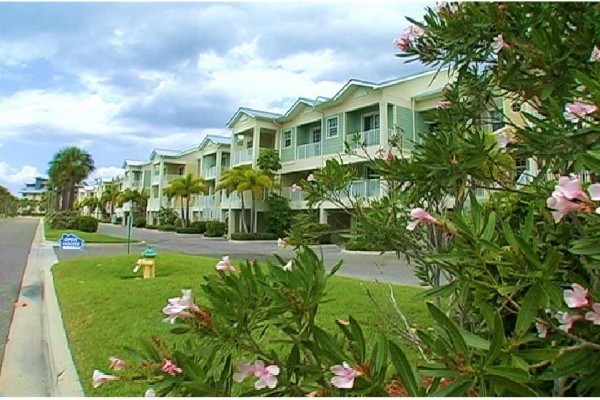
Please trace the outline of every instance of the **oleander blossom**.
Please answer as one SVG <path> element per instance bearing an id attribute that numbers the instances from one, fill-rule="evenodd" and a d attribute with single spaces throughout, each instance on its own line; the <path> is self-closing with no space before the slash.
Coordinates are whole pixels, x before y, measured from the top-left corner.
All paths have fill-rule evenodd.
<path id="1" fill-rule="evenodd" d="M 555 314 L 555 318 L 559 321 L 560 324 L 558 328 L 559 329 L 565 332 L 569 332 L 573 325 L 576 321 L 582 319 L 583 317 L 579 315 L 572 315 L 566 312 L 565 312 L 560 311 Z"/>
<path id="2" fill-rule="evenodd" d="M 594 113 L 598 110 L 597 106 L 593 104 L 576 101 L 571 103 L 567 103 L 565 106 L 565 110 L 563 114 L 564 118 L 569 121 L 574 123 L 578 123 L 582 119 Z"/>
<path id="3" fill-rule="evenodd" d="M 292 192 L 301 191 L 302 189 L 303 188 L 295 183 L 293 184 L 292 184 L 291 188 Z"/>
<path id="4" fill-rule="evenodd" d="M 331 380 L 331 384 L 336 387 L 342 389 L 351 389 L 354 383 L 354 379 L 358 376 L 362 375 L 362 373 L 350 367 L 348 363 L 344 362 L 342 365 L 335 365 L 330 368 L 331 372 L 335 375 Z"/>
<path id="5" fill-rule="evenodd" d="M 289 262 L 285 264 L 282 268 L 285 271 L 292 271 L 293 264 L 293 260 L 290 260 Z"/>
<path id="6" fill-rule="evenodd" d="M 420 223 L 441 224 L 438 220 L 422 208 L 414 208 L 411 212 L 411 216 L 412 220 L 408 223 L 406 229 L 413 231 Z"/>
<path id="7" fill-rule="evenodd" d="M 162 311 L 167 317 L 162 321 L 174 324 L 177 318 L 184 318 L 192 315 L 187 310 L 196 310 L 198 309 L 197 305 L 193 302 L 191 289 L 182 289 L 182 296 L 168 299 L 168 305 L 164 307 Z"/>
<path id="8" fill-rule="evenodd" d="M 309 174 L 307 178 L 307 181 L 310 182 L 315 182 L 316 180 L 315 176 L 313 174 Z"/>
<path id="9" fill-rule="evenodd" d="M 163 365 L 161 366 L 161 370 L 166 373 L 171 375 L 174 376 L 183 372 L 183 370 L 174 363 L 173 364 L 172 360 L 165 359 L 164 361 L 163 359 Z"/>
<path id="10" fill-rule="evenodd" d="M 585 318 L 586 320 L 591 322 L 595 325 L 600 325 L 600 303 L 595 303 L 591 306 L 593 311 L 590 311 L 585 314 Z"/>
<path id="11" fill-rule="evenodd" d="M 502 130 L 496 134 L 497 143 L 499 148 L 503 149 L 507 147 L 509 145 L 507 144 L 515 143 L 517 142 L 513 133 L 506 130 Z"/>
<path id="12" fill-rule="evenodd" d="M 551 209 L 555 210 L 552 214 L 556 223 L 560 222 L 565 215 L 570 212 L 591 212 L 593 208 L 591 201 L 600 201 L 600 184 L 596 183 L 588 186 L 589 197 L 582 188 L 579 178 L 563 176 L 558 179 L 558 184 L 552 194 L 547 200 L 547 206 Z M 594 211 L 600 213 L 599 208 Z"/>
<path id="13" fill-rule="evenodd" d="M 569 308 L 578 308 L 586 306 L 590 303 L 587 297 L 589 290 L 576 283 L 571 284 L 571 289 L 565 289 L 563 292 L 564 300 Z"/>
<path id="14" fill-rule="evenodd" d="M 274 389 L 277 384 L 277 377 L 281 371 L 277 365 L 271 365 L 265 366 L 264 362 L 258 359 L 254 364 L 244 363 L 240 363 L 238 366 L 238 372 L 234 373 L 233 380 L 237 382 L 240 382 L 250 375 L 260 378 L 256 381 L 254 386 L 256 390 L 260 390 L 266 388 Z"/>
<path id="15" fill-rule="evenodd" d="M 450 107 L 452 104 L 452 102 L 448 100 L 441 100 L 436 103 L 436 108 L 439 109 L 444 109 Z"/>
<path id="16" fill-rule="evenodd" d="M 150 388 L 146 390 L 144 394 L 144 397 L 156 397 L 156 394 L 154 389 L 152 388 Z"/>
<path id="17" fill-rule="evenodd" d="M 499 34 L 493 38 L 492 47 L 493 51 L 497 53 L 501 50 L 505 48 L 509 48 L 510 47 L 505 41 L 502 34 Z"/>
<path id="18" fill-rule="evenodd" d="M 231 264 L 229 256 L 225 256 L 216 264 L 215 268 L 220 271 L 227 271 L 234 272 L 236 271 L 235 267 Z"/>
<path id="19" fill-rule="evenodd" d="M 92 384 L 93 388 L 97 388 L 104 383 L 110 381 L 114 381 L 119 380 L 119 377 L 105 374 L 98 370 L 94 370 L 92 378 Z"/>
<path id="20" fill-rule="evenodd" d="M 121 370 L 126 366 L 126 362 L 124 360 L 114 356 L 110 356 L 109 359 L 110 363 L 109 368 L 117 371 Z"/>
<path id="21" fill-rule="evenodd" d="M 411 25 L 405 29 L 399 38 L 395 40 L 395 44 L 400 50 L 404 51 L 408 51 L 412 44 L 415 39 L 418 39 L 424 35 L 425 33 L 424 29 L 415 25 Z"/>
<path id="22" fill-rule="evenodd" d="M 596 62 L 600 61 L 600 48 L 597 44 L 593 49 L 590 56 L 589 61 L 592 62 Z"/>
<path id="23" fill-rule="evenodd" d="M 546 338 L 548 333 L 548 325 L 544 324 L 546 323 L 536 322 L 535 326 L 538 333 L 538 337 L 541 338 Z"/>

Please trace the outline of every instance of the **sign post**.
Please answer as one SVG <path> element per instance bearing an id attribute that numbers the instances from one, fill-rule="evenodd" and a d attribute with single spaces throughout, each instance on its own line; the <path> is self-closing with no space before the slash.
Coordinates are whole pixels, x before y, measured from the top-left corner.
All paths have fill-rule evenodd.
<path id="1" fill-rule="evenodd" d="M 130 254 L 131 235 L 132 225 L 132 217 L 131 213 L 129 213 L 127 219 L 127 254 Z"/>
<path id="2" fill-rule="evenodd" d="M 60 239 L 58 240 L 59 244 L 59 248 L 62 250 L 78 250 L 83 251 L 85 244 L 85 240 L 72 233 L 63 233 Z"/>

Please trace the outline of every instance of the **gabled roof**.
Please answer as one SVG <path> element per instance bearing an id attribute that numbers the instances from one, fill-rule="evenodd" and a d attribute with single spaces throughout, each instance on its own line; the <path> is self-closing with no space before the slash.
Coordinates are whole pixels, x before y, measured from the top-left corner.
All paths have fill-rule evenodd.
<path id="1" fill-rule="evenodd" d="M 267 111 L 256 110 L 244 107 L 240 107 L 228 122 L 227 125 L 228 127 L 232 127 L 243 114 L 245 114 L 252 118 L 259 120 L 265 120 L 275 122 L 279 118 L 283 116 L 279 113 L 265 112 Z"/>
<path id="2" fill-rule="evenodd" d="M 177 155 L 181 152 L 177 150 L 159 149 L 153 149 L 153 150 L 150 155 L 150 160 L 154 159 L 155 156 L 172 157 L 178 156 Z"/>
<path id="3" fill-rule="evenodd" d="M 220 136 L 216 135 L 206 135 L 206 136 L 197 149 L 201 150 L 205 148 L 208 144 L 210 142 L 212 142 L 218 145 L 221 144 L 226 145 L 230 145 L 231 143 L 231 137 Z"/>
<path id="4" fill-rule="evenodd" d="M 294 103 L 282 117 L 277 120 L 282 121 L 283 121 L 293 117 L 295 115 L 302 105 L 307 106 L 314 108 L 315 106 L 319 104 L 318 98 L 317 100 L 313 100 L 306 98 L 301 97 Z"/>
<path id="5" fill-rule="evenodd" d="M 125 160 L 122 168 L 126 168 L 128 166 L 137 167 L 142 166 L 147 163 L 147 161 L 133 160 Z"/>

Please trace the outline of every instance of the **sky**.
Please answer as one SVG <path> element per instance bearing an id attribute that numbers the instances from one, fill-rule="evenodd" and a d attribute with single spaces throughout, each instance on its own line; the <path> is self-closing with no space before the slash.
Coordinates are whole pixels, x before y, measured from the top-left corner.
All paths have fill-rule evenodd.
<path id="1" fill-rule="evenodd" d="M 226 123 L 240 106 L 273 112 L 285 112 L 298 97 L 333 96 L 350 78 L 378 82 L 422 72 L 426 69 L 418 63 L 406 63 L 395 55 L 397 51 L 393 42 L 409 24 L 405 16 L 420 20 L 429 2 L 288 1 L 279 2 L 95 3 L 0 3 L 0 183 L 15 194 L 36 176 L 44 176 L 54 154 L 66 146 L 77 146 L 90 153 L 97 169 L 88 182 L 98 177 L 111 178 L 121 173 L 124 159 L 147 160 L 153 148 L 182 149 L 201 142 L 206 134 L 229 135 Z"/>

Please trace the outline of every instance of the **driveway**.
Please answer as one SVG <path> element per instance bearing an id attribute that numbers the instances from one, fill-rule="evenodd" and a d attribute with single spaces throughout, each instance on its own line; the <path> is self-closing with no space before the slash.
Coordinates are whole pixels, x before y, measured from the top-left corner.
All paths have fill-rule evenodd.
<path id="1" fill-rule="evenodd" d="M 2 361 L 10 325 L 14 311 L 14 304 L 18 297 L 21 287 L 22 280 L 30 249 L 35 233 L 39 218 L 14 218 L 16 219 L 0 220 L 0 337 L 0 366 Z M 30 288 L 31 290 L 39 292 L 40 288 Z"/>
<path id="2" fill-rule="evenodd" d="M 158 252 L 165 251 L 173 251 L 190 254 L 220 257 L 227 255 L 235 259 L 249 259 L 264 260 L 272 257 L 274 252 L 285 259 L 293 257 L 293 252 L 291 248 L 282 249 L 277 247 L 276 242 L 266 243 L 247 242 L 241 243 L 233 243 L 221 238 L 204 238 L 200 235 L 178 234 L 171 232 L 162 232 L 155 230 L 133 228 L 132 237 L 147 242 L 143 245 L 137 244 L 131 246 L 131 251 L 138 253 L 147 245 L 153 246 Z M 413 269 L 403 260 L 399 260 L 394 254 L 384 255 L 344 254 L 340 248 L 334 245 L 326 245 L 319 247 L 314 247 L 318 255 L 321 251 L 327 267 L 331 267 L 340 260 L 344 261 L 342 268 L 338 271 L 338 275 L 362 279 L 418 286 L 420 281 L 414 276 Z M 74 251 L 64 252 L 56 251 L 59 259 L 69 258 L 84 255 L 98 255 L 121 254 L 127 251 L 127 245 L 87 245 L 84 252 Z M 98 233 L 127 237 L 126 227 L 109 224 L 99 224 Z"/>

